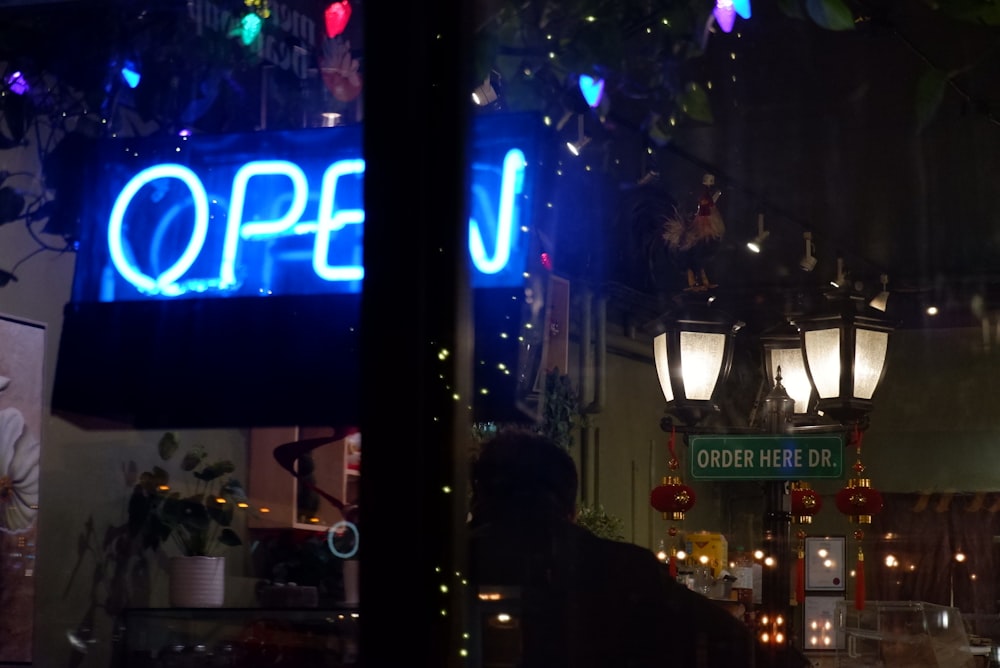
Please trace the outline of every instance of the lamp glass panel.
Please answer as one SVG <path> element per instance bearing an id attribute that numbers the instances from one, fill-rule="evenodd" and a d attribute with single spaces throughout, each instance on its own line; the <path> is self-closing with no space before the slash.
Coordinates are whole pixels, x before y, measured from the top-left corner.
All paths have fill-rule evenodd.
<path id="1" fill-rule="evenodd" d="M 711 400 L 720 372 L 724 358 L 726 334 L 682 331 L 680 335 L 680 359 L 685 393 L 688 400 Z"/>
<path id="2" fill-rule="evenodd" d="M 653 342 L 654 348 L 654 361 L 658 378 L 660 383 L 663 394 L 667 403 L 673 401 L 674 397 L 670 379 L 667 345 L 667 334 L 660 334 L 655 337 Z"/>
<path id="3" fill-rule="evenodd" d="M 768 351 L 771 357 L 769 368 L 776 371 L 780 366 L 781 374 L 781 381 L 788 394 L 795 402 L 794 413 L 803 414 L 807 411 L 809 396 L 813 390 L 808 377 L 802 352 L 800 348 L 775 348 Z M 770 378 L 769 382 L 773 385 L 775 378 Z"/>
<path id="4" fill-rule="evenodd" d="M 819 398 L 834 398 L 839 396 L 840 390 L 841 361 L 840 354 L 841 340 L 839 328 L 805 331 L 805 352 L 811 374 Z"/>
<path id="5" fill-rule="evenodd" d="M 854 366 L 854 396 L 863 399 L 871 399 L 881 376 L 887 352 L 888 333 L 858 328 L 856 335 L 856 340 Z"/>

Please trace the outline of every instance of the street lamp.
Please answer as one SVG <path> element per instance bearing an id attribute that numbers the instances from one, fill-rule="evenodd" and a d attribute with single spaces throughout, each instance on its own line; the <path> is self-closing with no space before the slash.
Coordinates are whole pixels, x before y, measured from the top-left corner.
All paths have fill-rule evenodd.
<path id="1" fill-rule="evenodd" d="M 760 342 L 763 349 L 765 378 L 771 383 L 778 377 L 780 368 L 781 383 L 794 402 L 794 415 L 801 416 L 809 413 L 816 400 L 815 391 L 807 373 L 799 331 L 787 321 L 761 333 Z"/>
<path id="2" fill-rule="evenodd" d="M 705 305 L 696 304 L 678 312 L 668 312 L 655 323 L 653 345 L 654 361 L 661 388 L 668 405 L 685 412 L 696 419 L 702 412 L 718 410 L 717 395 L 729 372 L 732 362 L 735 334 L 742 325 L 724 313 Z"/>
<path id="3" fill-rule="evenodd" d="M 836 306 L 832 312 L 796 318 L 794 323 L 798 328 L 807 371 L 812 385 L 818 395 L 817 409 L 845 424 L 863 418 L 872 409 L 872 398 L 884 374 L 889 335 L 892 329 L 860 295 L 838 294 L 830 299 Z"/>

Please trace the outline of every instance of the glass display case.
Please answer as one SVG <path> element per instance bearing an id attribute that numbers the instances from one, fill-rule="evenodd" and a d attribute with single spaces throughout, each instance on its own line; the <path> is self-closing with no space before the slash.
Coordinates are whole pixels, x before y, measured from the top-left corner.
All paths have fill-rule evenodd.
<path id="1" fill-rule="evenodd" d="M 961 613 L 957 608 L 916 601 L 867 601 L 863 610 L 857 610 L 853 601 L 837 601 L 835 617 L 838 639 L 837 666 L 844 668 L 859 668 L 868 666 L 910 668 L 973 668 L 984 665 L 976 647 L 971 645 Z"/>
<path id="2" fill-rule="evenodd" d="M 151 608 L 124 610 L 114 665 L 120 668 L 261 668 L 271 666 L 309 666 L 319 668 L 337 668 L 358 665 L 359 616 L 357 611 L 342 609 L 276 609 L 254 608 L 231 609 L 207 608 Z"/>

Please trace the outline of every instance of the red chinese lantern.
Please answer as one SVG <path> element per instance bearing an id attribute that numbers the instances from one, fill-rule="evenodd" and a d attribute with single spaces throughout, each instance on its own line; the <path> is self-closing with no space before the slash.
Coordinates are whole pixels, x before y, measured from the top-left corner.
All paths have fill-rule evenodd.
<path id="1" fill-rule="evenodd" d="M 881 493 L 871 486 L 871 481 L 867 478 L 851 478 L 845 487 L 837 492 L 835 499 L 838 510 L 849 517 L 849 521 L 861 524 L 870 524 L 873 516 L 882 510 L 883 500 Z"/>
<path id="2" fill-rule="evenodd" d="M 652 507 L 662 513 L 664 520 L 680 521 L 684 519 L 685 513 L 693 507 L 696 497 L 694 490 L 683 482 L 678 475 L 668 475 L 663 477 L 662 484 L 652 490 L 650 496 L 650 503 Z M 672 427 L 668 447 L 670 458 L 667 464 L 671 472 L 675 472 L 679 467 L 674 445 L 675 441 L 675 432 Z M 677 571 L 678 552 L 675 547 L 671 552 L 667 562 L 671 577 L 676 577 Z M 673 540 L 677 535 L 678 531 L 675 526 L 670 526 L 668 534 Z"/>
<path id="3" fill-rule="evenodd" d="M 352 9 L 348 0 L 343 0 L 331 3 L 326 9 L 324 14 L 326 33 L 329 38 L 333 38 L 341 34 L 345 29 L 350 18 Z"/>
<path id="4" fill-rule="evenodd" d="M 857 477 L 849 479 L 847 485 L 836 494 L 835 502 L 839 511 L 847 516 L 850 522 L 860 524 L 871 524 L 873 516 L 883 509 L 883 499 L 881 493 L 871 486 L 871 480 L 862 476 L 865 470 L 861 457 L 862 432 L 856 426 L 851 444 L 857 448 L 857 459 L 852 468 Z M 864 566 L 864 555 L 862 543 L 864 533 L 859 529 L 854 532 L 854 537 L 857 544 L 857 558 L 855 570 L 855 609 L 864 610 L 866 593 Z"/>
<path id="5" fill-rule="evenodd" d="M 680 521 L 684 519 L 684 514 L 693 507 L 696 497 L 694 490 L 682 482 L 679 476 L 664 476 L 663 483 L 652 490 L 650 497 L 650 503 L 653 508 L 663 513 L 663 518 L 669 520 Z"/>
<path id="6" fill-rule="evenodd" d="M 694 505 L 696 498 L 694 490 L 682 482 L 681 478 L 676 475 L 668 475 L 663 478 L 662 484 L 653 489 L 650 496 L 650 503 L 653 508 L 663 513 L 663 518 L 669 520 L 680 521 L 684 519 L 684 514 Z M 672 426 L 668 447 L 669 456 L 668 467 L 673 473 L 680 467 L 675 450 L 675 432 Z"/>
<path id="7" fill-rule="evenodd" d="M 810 524 L 814 515 L 815 515 L 822 509 L 822 497 L 805 482 L 799 482 L 797 483 L 792 483 L 790 495 L 791 499 L 791 510 L 794 520 L 797 524 Z"/>

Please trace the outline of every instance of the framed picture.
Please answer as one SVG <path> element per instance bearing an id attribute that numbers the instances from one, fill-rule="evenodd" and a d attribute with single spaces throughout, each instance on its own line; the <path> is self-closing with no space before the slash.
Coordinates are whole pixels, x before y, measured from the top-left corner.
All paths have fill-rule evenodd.
<path id="1" fill-rule="evenodd" d="M 843 649 L 843 635 L 836 632 L 835 624 L 837 603 L 845 599 L 841 596 L 827 596 L 808 596 L 804 598 L 803 613 L 803 629 L 802 636 L 804 649 L 809 651 L 836 650 Z"/>
<path id="2" fill-rule="evenodd" d="M 840 535 L 839 537 L 808 537 L 804 538 L 805 562 L 805 590 L 810 591 L 845 591 L 846 584 L 845 569 L 845 560 L 846 538 Z"/>
<path id="3" fill-rule="evenodd" d="M 43 410 L 43 390 L 45 335 L 44 326 L 0 314 L 0 460 L 9 469 L 0 471 L 0 476 L 13 482 L 5 512 L 0 515 L 0 608 L 5 612 L 0 617 L 0 664 L 31 664 L 33 659 L 33 627 L 35 600 L 35 577 L 40 439 Z"/>

